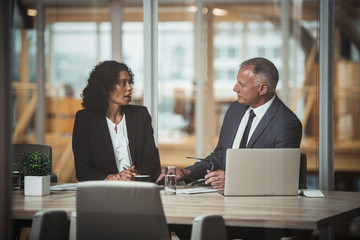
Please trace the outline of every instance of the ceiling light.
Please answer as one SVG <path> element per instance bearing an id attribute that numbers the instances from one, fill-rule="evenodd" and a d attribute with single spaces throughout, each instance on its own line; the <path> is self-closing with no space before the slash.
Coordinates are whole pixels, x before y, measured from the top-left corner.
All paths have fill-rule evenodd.
<path id="1" fill-rule="evenodd" d="M 215 8 L 212 10 L 213 15 L 218 16 L 224 16 L 228 15 L 228 11 L 223 9 Z"/>
<path id="2" fill-rule="evenodd" d="M 197 7 L 195 6 L 189 6 L 188 8 L 187 6 L 187 11 L 190 12 L 196 12 L 197 11 Z"/>
<path id="3" fill-rule="evenodd" d="M 37 14 L 37 10 L 33 9 L 28 9 L 27 11 L 27 15 L 30 16 L 35 17 Z"/>

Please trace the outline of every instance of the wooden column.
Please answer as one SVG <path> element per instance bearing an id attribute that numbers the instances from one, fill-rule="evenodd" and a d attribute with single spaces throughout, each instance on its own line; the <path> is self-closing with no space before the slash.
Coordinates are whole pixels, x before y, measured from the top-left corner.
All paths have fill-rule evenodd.
<path id="1" fill-rule="evenodd" d="M 27 30 L 25 29 L 21 29 L 21 46 L 20 73 L 20 89 L 16 89 L 17 97 L 17 109 L 16 107 L 17 112 L 16 116 L 17 120 L 18 121 L 27 104 L 29 94 L 28 90 L 23 87 L 24 86 L 28 83 L 29 79 L 28 56 L 28 47 L 27 34 Z"/>

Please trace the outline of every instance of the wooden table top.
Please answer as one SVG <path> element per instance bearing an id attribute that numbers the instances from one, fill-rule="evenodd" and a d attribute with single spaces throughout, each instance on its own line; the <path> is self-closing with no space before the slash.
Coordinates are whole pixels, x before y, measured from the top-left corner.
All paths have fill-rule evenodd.
<path id="1" fill-rule="evenodd" d="M 255 227 L 276 228 L 307 229 L 321 229 L 344 221 L 360 215 L 360 192 L 337 192 L 324 192 L 327 198 L 308 198 L 301 196 L 279 196 L 233 197 L 225 197 L 218 193 L 209 193 L 186 195 L 165 195 L 161 192 L 162 201 L 166 218 L 169 224 L 191 224 L 196 216 L 207 214 L 218 214 L 223 216 L 227 226 L 233 226 Z M 48 209 L 61 209 L 66 211 L 70 215 L 76 208 L 76 191 L 52 191 L 51 194 L 43 197 L 24 196 L 23 191 L 13 191 L 13 219 L 30 220 L 37 211 Z"/>

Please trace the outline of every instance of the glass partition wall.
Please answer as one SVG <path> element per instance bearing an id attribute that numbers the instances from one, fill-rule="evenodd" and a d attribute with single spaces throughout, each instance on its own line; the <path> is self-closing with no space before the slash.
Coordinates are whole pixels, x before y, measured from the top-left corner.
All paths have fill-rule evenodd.
<path id="1" fill-rule="evenodd" d="M 158 80 L 158 143 L 162 166 L 173 165 L 184 167 L 194 162 L 185 156 L 204 157 L 212 151 L 216 143 L 224 115 L 228 107 L 237 98 L 233 90 L 240 62 L 256 56 L 269 58 L 279 68 L 280 77 L 277 94 L 296 114 L 303 124 L 303 135 L 301 150 L 308 156 L 309 187 L 318 187 L 319 143 L 319 47 L 322 43 L 319 34 L 320 1 L 282 1 L 234 1 L 166 1 L 158 1 L 158 59 L 157 64 Z M 15 43 L 14 54 L 13 94 L 14 106 L 13 143 L 36 143 L 35 115 L 37 107 L 36 100 L 36 77 L 37 34 L 34 27 L 39 14 L 43 14 L 45 20 L 44 43 L 46 79 L 45 110 L 45 144 L 53 147 L 53 168 L 61 182 L 75 182 L 71 144 L 71 138 L 74 116 L 77 110 L 81 109 L 81 91 L 85 86 L 88 75 L 94 65 L 100 61 L 111 59 L 121 60 L 127 63 L 135 74 L 135 82 L 133 104 L 144 104 L 144 84 L 149 78 L 144 73 L 144 41 L 143 6 L 142 1 L 63 1 L 44 1 L 44 13 L 35 13 L 36 1 L 24 0 L 24 4 L 33 22 L 27 29 L 13 29 Z M 360 136 L 357 121 L 359 117 L 359 36 L 358 29 L 359 23 L 358 4 L 354 1 L 336 1 L 335 22 L 335 106 L 334 110 L 335 150 L 335 169 L 338 188 L 358 190 Z"/>
<path id="2" fill-rule="evenodd" d="M 278 68 L 280 75 L 277 94 L 301 120 L 303 127 L 301 151 L 307 155 L 307 188 L 319 188 L 319 129 L 323 126 L 319 119 L 319 97 L 320 93 L 319 66 L 319 50 L 325 41 L 320 35 L 320 6 L 323 0 L 188 0 L 184 1 L 158 0 L 157 40 L 157 60 L 154 64 L 157 68 L 157 140 L 162 166 L 173 165 L 184 167 L 193 163 L 187 156 L 204 157 L 210 153 L 216 145 L 225 112 L 236 97 L 233 88 L 240 62 L 253 57 L 264 57 L 270 59 Z M 38 143 L 36 134 L 40 132 L 36 125 L 38 109 L 38 53 L 44 52 L 45 61 L 41 63 L 45 72 L 44 121 L 44 143 L 53 148 L 53 170 L 57 174 L 59 182 L 76 182 L 71 144 L 72 131 L 75 114 L 81 107 L 81 93 L 92 67 L 100 61 L 112 59 L 126 62 L 136 75 L 132 104 L 144 105 L 145 86 L 149 79 L 144 70 L 149 62 L 144 63 L 145 53 L 150 49 L 144 49 L 145 24 L 143 20 L 143 0 L 88 1 L 76 0 L 69 1 L 24 0 L 18 1 L 26 10 L 25 25 L 12 27 L 13 40 L 12 85 L 13 114 L 12 143 Z M 334 45 L 334 119 L 329 119 L 334 127 L 334 152 L 335 190 L 360 191 L 360 131 L 359 127 L 360 57 L 360 2 L 351 0 L 335 0 Z M 42 17 L 44 21 L 44 31 L 39 32 L 36 28 Z M 38 48 L 38 36 L 44 39 L 44 49 Z M 43 11 L 36 12 L 38 2 L 43 2 Z M 349 226 L 356 230 L 358 223 L 355 219 Z"/>
<path id="3" fill-rule="evenodd" d="M 122 54 L 122 59 L 128 64 L 135 74 L 135 81 L 133 103 L 142 105 L 143 77 L 143 38 L 142 5 L 140 4 L 123 7 L 120 1 L 110 4 L 105 4 L 101 1 L 96 1 L 91 4 L 83 4 L 75 2 L 55 5 L 44 2 L 45 28 L 44 34 L 45 48 L 46 87 L 45 100 L 45 144 L 52 146 L 53 152 L 53 170 L 58 176 L 59 182 L 76 182 L 71 144 L 72 130 L 76 111 L 81 110 L 81 92 L 86 85 L 89 74 L 94 66 L 100 61 L 114 59 L 119 60 L 119 50 Z M 36 108 L 36 31 L 33 27 L 32 29 L 14 29 L 16 47 L 14 52 L 15 58 L 15 69 L 13 79 L 14 98 L 15 102 L 14 109 L 15 120 L 14 125 L 13 143 L 36 143 L 35 115 Z M 29 2 L 25 6 L 33 12 L 35 23 L 37 15 L 35 2 Z M 112 25 L 111 20 L 114 15 L 121 15 L 120 21 Z M 114 41 L 118 42 L 115 48 L 112 46 Z M 120 31 L 121 40 L 116 37 Z M 113 29 L 120 26 L 120 29 Z"/>
<path id="4" fill-rule="evenodd" d="M 170 96 L 173 101 L 173 112 L 167 111 L 167 118 L 172 115 L 173 121 L 159 117 L 159 140 L 160 151 L 163 156 L 162 163 L 173 164 L 183 167 L 191 163 L 184 157 L 189 156 L 204 157 L 210 153 L 216 145 L 225 112 L 230 104 L 236 100 L 236 95 L 233 91 L 239 66 L 244 60 L 255 57 L 264 57 L 269 59 L 277 66 L 280 76 L 277 92 L 278 96 L 292 109 L 303 123 L 303 138 L 301 148 L 308 157 L 308 171 L 318 173 L 318 81 L 319 17 L 319 1 L 224 1 L 203 1 L 184 10 L 184 16 L 193 14 L 193 21 L 188 24 L 194 28 L 194 48 L 199 41 L 201 49 L 188 52 L 190 58 L 187 62 L 192 63 L 192 56 L 195 60 L 195 64 L 198 68 L 182 68 L 183 72 L 193 72 L 194 80 L 187 76 L 185 80 L 173 87 L 174 93 Z M 175 43 L 174 41 L 162 42 L 162 36 L 159 30 L 159 83 L 165 81 L 169 87 L 173 78 L 162 80 L 160 76 L 162 71 L 167 71 L 162 63 L 162 50 Z M 178 114 L 181 113 L 182 121 L 170 131 L 166 122 L 162 125 L 160 121 L 167 121 L 173 125 L 178 122 Z M 179 61 L 179 54 L 172 54 L 165 62 L 169 63 Z M 309 178 L 309 187 L 317 187 L 317 177 Z M 165 4 L 159 4 L 159 12 L 163 9 L 175 11 L 176 7 L 166 8 Z M 162 104 L 162 94 L 159 90 L 159 104 Z M 196 74 L 200 67 L 202 74 Z M 161 25 L 163 21 L 159 19 L 159 29 Z M 203 111 L 195 111 L 198 106 Z M 197 59 L 201 59 L 201 63 L 196 63 Z M 200 12 L 201 20 L 197 20 Z M 184 40 L 181 44 L 189 44 Z M 160 116 L 162 109 L 158 110 Z M 171 66 L 171 70 L 177 66 Z M 167 130 L 166 135 L 162 131 Z M 200 36 L 195 33 L 200 32 Z"/>

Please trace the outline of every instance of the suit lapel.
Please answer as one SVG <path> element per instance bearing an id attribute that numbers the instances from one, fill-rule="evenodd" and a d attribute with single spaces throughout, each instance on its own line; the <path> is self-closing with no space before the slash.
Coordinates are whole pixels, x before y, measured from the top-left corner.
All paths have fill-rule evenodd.
<path id="1" fill-rule="evenodd" d="M 225 145 L 229 148 L 232 148 L 233 142 L 237 133 L 237 130 L 242 119 L 245 113 L 248 106 L 240 104 L 237 103 L 236 105 L 237 107 L 230 116 L 230 119 L 229 124 L 231 124 L 232 125 L 227 128 L 230 132 L 224 136 L 229 136 L 229 138 L 224 138 L 229 140 L 229 142 Z"/>
<path id="2" fill-rule="evenodd" d="M 224 121 L 222 129 L 224 130 L 224 134 L 223 132 L 219 139 L 220 142 L 220 138 L 222 142 L 222 146 L 224 154 L 224 159 L 226 159 L 226 150 L 232 147 L 239 125 L 245 113 L 248 106 L 236 102 L 232 104 L 236 106 L 231 107 L 231 111 L 228 111 L 227 115 L 228 114 L 226 122 Z M 222 169 L 225 169 L 226 161 L 222 161 Z"/>
<path id="3" fill-rule="evenodd" d="M 106 165 L 112 169 L 117 169 L 112 143 L 107 123 L 106 118 L 104 115 L 100 115 L 94 114 L 93 121 L 92 130 L 94 131 L 94 135 L 96 140 L 96 145 L 99 150 L 99 154 L 100 152 L 102 156 L 102 161 L 106 162 Z"/>
<path id="4" fill-rule="evenodd" d="M 278 108 L 280 99 L 276 96 L 273 102 L 262 118 L 251 137 L 248 143 L 247 148 L 252 148 L 252 147 L 256 141 L 260 136 L 269 124 L 274 117 Z"/>

